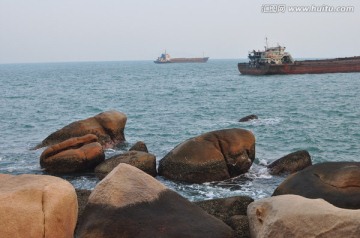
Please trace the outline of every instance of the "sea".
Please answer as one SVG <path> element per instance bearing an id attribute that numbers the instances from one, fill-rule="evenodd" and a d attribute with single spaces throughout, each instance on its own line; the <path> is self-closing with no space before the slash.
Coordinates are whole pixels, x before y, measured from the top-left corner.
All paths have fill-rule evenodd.
<path id="1" fill-rule="evenodd" d="M 290 153 L 300 150 L 306 150 L 310 153 L 313 164 L 331 161 L 360 161 L 360 73 L 347 73 L 308 75 L 245 76 L 240 74 L 236 64 L 245 60 L 219 60 L 211 59 L 206 63 L 166 64 L 155 64 L 151 61 L 87 62 L 61 63 L 0 64 L 0 173 L 16 175 L 23 174 L 46 174 L 40 166 L 39 159 L 43 149 L 30 150 L 36 145 L 53 132 L 75 121 L 87 118 L 108 110 L 115 110 L 125 113 L 128 118 L 125 129 L 126 143 L 118 148 L 106 150 L 106 158 L 127 151 L 136 141 L 143 141 L 147 145 L 149 152 L 155 155 L 158 162 L 178 144 L 188 139 L 211 131 L 229 128 L 242 128 L 252 131 L 256 138 L 256 158 L 250 170 L 245 174 L 226 181 L 192 184 L 171 181 L 159 176 L 155 179 L 192 201 L 244 195 L 257 199 L 271 196 L 275 189 L 287 176 L 273 176 L 268 173 L 266 165 Z M 61 176 L 79 189 L 93 189 L 99 181 L 92 173 Z M 250 114 L 258 115 L 258 119 L 239 123 L 239 119 Z"/>

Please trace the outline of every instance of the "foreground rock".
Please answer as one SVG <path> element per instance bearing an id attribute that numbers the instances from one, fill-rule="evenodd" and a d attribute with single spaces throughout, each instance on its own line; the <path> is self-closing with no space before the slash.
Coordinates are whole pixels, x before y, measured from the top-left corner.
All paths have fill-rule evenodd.
<path id="1" fill-rule="evenodd" d="M 246 215 L 247 213 L 247 206 L 255 200 L 250 197 L 244 196 L 236 196 L 234 197 L 222 198 L 193 202 L 197 205 L 210 214 L 220 219 L 226 223 L 229 221 L 230 217 L 234 216 L 235 215 Z"/>
<path id="2" fill-rule="evenodd" d="M 349 209 L 360 209 L 360 162 L 328 162 L 326 163 L 316 164 L 287 177 L 284 182 L 279 185 L 274 192 L 273 196 L 288 194 L 294 194 L 309 198 L 321 198 L 337 207 Z"/>
<path id="3" fill-rule="evenodd" d="M 297 151 L 287 155 L 275 161 L 269 165 L 267 166 L 269 170 L 269 173 L 273 175 L 278 175 L 284 173 L 293 173 L 302 170 L 307 167 L 312 165 L 312 163 L 310 155 L 307 150 L 300 150 L 302 151 Z"/>
<path id="4" fill-rule="evenodd" d="M 258 119 L 258 116 L 253 114 L 251 115 L 249 115 L 240 119 L 239 118 L 239 122 L 246 122 L 252 120 Z"/>
<path id="5" fill-rule="evenodd" d="M 125 163 L 133 166 L 137 168 L 154 177 L 157 175 L 156 166 L 156 158 L 153 154 L 137 151 L 130 151 L 123 154 L 116 155 L 106 160 L 100 164 L 95 168 L 95 173 L 98 178 L 102 179 L 116 167 L 121 163 Z"/>
<path id="6" fill-rule="evenodd" d="M 248 215 L 250 226 L 250 232 L 252 237 L 266 238 L 271 237 L 292 237 L 296 238 L 331 237 L 359 237 L 360 217 L 360 210 L 350 210 L 337 208 L 321 199 L 309 199 L 295 195 L 284 195 L 256 201 L 249 205 L 248 210 Z"/>
<path id="7" fill-rule="evenodd" d="M 55 177 L 43 175 L 21 175 L 16 176 L 0 174 L 0 215 L 1 219 L 0 226 L 0 237 L 22 237 L 31 238 L 46 237 L 51 238 L 55 237 L 60 238 L 66 238 L 73 237 L 75 227 L 77 219 L 77 199 L 75 190 L 70 183 L 62 179 Z"/>
<path id="8" fill-rule="evenodd" d="M 121 163 L 107 176 L 96 186 L 90 196 L 79 225 L 77 234 L 79 238 L 86 237 L 106 238 L 117 237 L 213 237 L 233 237 L 233 232 L 231 228 L 219 220 L 211 216 L 198 207 L 165 186 L 149 175 L 130 165 Z"/>
<path id="9" fill-rule="evenodd" d="M 249 223 L 247 215 L 235 215 L 231 217 L 230 216 L 228 223 L 227 223 L 235 232 L 235 238 L 248 238 L 252 237 L 250 235 Z"/>
<path id="10" fill-rule="evenodd" d="M 41 154 L 40 159 L 40 164 L 42 168 L 51 173 L 70 173 L 86 171 L 92 169 L 101 162 L 105 160 L 105 155 L 102 146 L 97 142 L 98 138 L 94 134 L 89 134 L 82 137 L 78 137 L 69 139 L 62 142 L 54 145 L 48 148 Z"/>
<path id="11" fill-rule="evenodd" d="M 236 128 L 209 132 L 188 140 L 180 144 L 167 154 L 159 163 L 158 174 L 173 180 L 183 181 L 193 183 L 201 183 L 211 181 L 218 181 L 231 178 L 247 172 L 255 158 L 255 138 L 252 132 L 242 129 Z"/>
<path id="12" fill-rule="evenodd" d="M 78 218 L 80 218 L 81 217 L 86 205 L 88 201 L 88 199 L 91 193 L 91 190 L 81 189 L 75 189 L 78 201 Z"/>
<path id="13" fill-rule="evenodd" d="M 195 202 L 195 204 L 202 208 L 204 210 L 211 215 L 212 215 L 221 220 L 235 230 L 236 235 L 234 236 L 241 238 L 250 237 L 249 229 L 249 225 L 247 215 L 247 208 L 250 203 L 254 201 L 251 197 L 243 196 L 235 196 L 237 197 L 221 198 Z"/>
<path id="14" fill-rule="evenodd" d="M 37 149 L 43 147 L 48 146 L 62 142 L 73 137 L 79 137 L 83 136 L 87 134 L 93 134 L 97 136 L 100 144 L 105 148 L 112 148 L 121 143 L 125 141 L 124 130 L 127 119 L 126 115 L 123 113 L 115 111 L 108 111 L 99 114 L 93 117 L 87 119 L 74 122 L 51 134 L 38 145 L 33 149 Z"/>

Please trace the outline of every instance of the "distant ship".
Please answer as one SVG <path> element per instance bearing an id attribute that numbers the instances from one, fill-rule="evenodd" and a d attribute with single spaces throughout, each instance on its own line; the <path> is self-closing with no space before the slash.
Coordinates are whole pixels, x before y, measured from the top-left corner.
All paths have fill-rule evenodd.
<path id="1" fill-rule="evenodd" d="M 289 53 L 285 52 L 285 48 L 279 45 L 276 47 L 269 47 L 265 46 L 265 51 L 256 51 L 254 50 L 248 55 L 249 61 L 248 63 L 238 63 L 238 68 L 241 74 L 248 75 L 262 75 L 285 74 L 311 74 L 334 73 L 360 72 L 360 56 L 330 59 L 312 60 L 295 61 Z"/>
<path id="2" fill-rule="evenodd" d="M 157 58 L 157 59 L 153 62 L 158 64 L 171 63 L 205 63 L 208 61 L 209 57 L 193 58 L 171 58 L 169 54 L 166 53 L 166 50 L 165 53 L 161 54 L 161 56 Z"/>

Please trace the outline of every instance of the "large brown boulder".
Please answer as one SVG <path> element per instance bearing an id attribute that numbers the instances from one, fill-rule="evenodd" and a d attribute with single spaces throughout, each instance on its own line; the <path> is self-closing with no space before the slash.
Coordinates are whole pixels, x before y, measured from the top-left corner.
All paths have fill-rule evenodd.
<path id="1" fill-rule="evenodd" d="M 94 116 L 87 119 L 74 122 L 53 133 L 46 138 L 38 145 L 33 149 L 37 149 L 39 148 L 56 144 L 73 137 L 79 137 L 83 136 L 87 134 L 93 134 L 97 136 L 101 145 L 105 148 L 111 148 L 125 141 L 124 130 L 127 119 L 126 115 L 123 113 L 115 111 L 107 111 Z"/>
<path id="2" fill-rule="evenodd" d="M 284 173 L 294 173 L 298 171 L 302 170 L 307 167 L 312 165 L 312 163 L 310 155 L 308 151 L 304 150 L 300 150 L 289 154 L 273 162 L 269 165 L 267 166 L 269 170 L 269 173 L 273 175 L 278 175 Z"/>
<path id="3" fill-rule="evenodd" d="M 127 164 L 121 163 L 99 183 L 97 185 L 91 194 L 78 227 L 77 237 L 98 238 L 126 237 L 130 238 L 143 237 L 217 237 L 233 237 L 233 230 L 221 221 L 203 211 L 203 210 L 190 202 L 173 191 L 167 188 L 151 176 L 132 166 Z"/>
<path id="4" fill-rule="evenodd" d="M 60 143 L 47 148 L 48 149 L 44 150 L 40 157 L 40 164 L 43 169 L 44 167 L 46 171 L 52 173 L 69 173 L 86 171 L 92 169 L 101 162 L 105 160 L 105 155 L 102 146 L 97 142 L 98 138 L 94 134 L 89 134 L 82 137 L 71 138 Z"/>
<path id="5" fill-rule="evenodd" d="M 78 205 L 75 190 L 70 183 L 62 179 L 56 177 L 43 175 L 20 175 L 16 176 L 0 174 L 0 179 L 0 237 L 5 238 L 21 237 L 28 238 L 35 238 L 44 237 L 51 238 L 55 237 L 60 238 L 68 238 L 73 237 L 75 227 L 77 220 Z"/>
<path id="6" fill-rule="evenodd" d="M 351 209 L 360 209 L 360 162 L 325 162 L 327 163 L 316 164 L 289 176 L 277 187 L 272 196 L 287 194 L 294 194 L 309 198 L 321 198 L 337 207 Z"/>
<path id="7" fill-rule="evenodd" d="M 264 238 L 272 237 L 297 238 L 330 237 L 347 237 L 352 238 L 359 237 L 360 231 L 360 210 L 351 210 L 338 208 L 321 199 L 309 199 L 295 195 L 283 195 L 279 196 L 258 200 L 250 204 L 248 208 L 248 215 L 250 226 L 251 237 Z"/>
<path id="8" fill-rule="evenodd" d="M 96 175 L 99 179 L 102 179 L 116 167 L 121 163 L 129 164 L 137 168 L 154 177 L 157 175 L 156 166 L 156 158 L 153 154 L 137 151 L 130 151 L 123 154 L 116 155 L 106 160 L 97 166 L 94 171 Z"/>
<path id="9" fill-rule="evenodd" d="M 193 183 L 201 183 L 211 181 L 218 181 L 231 178 L 247 172 L 255 158 L 255 138 L 252 132 L 244 129 L 235 128 L 209 132 L 188 140 L 178 145 L 171 151 L 160 161 L 158 171 L 160 175 L 173 180 L 182 181 Z"/>

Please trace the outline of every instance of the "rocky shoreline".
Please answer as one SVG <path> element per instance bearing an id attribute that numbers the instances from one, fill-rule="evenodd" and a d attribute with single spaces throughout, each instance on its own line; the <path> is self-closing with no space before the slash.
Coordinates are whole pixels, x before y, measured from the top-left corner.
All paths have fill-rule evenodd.
<path id="1" fill-rule="evenodd" d="M 150 237 L 345 237 L 357 237 L 360 232 L 360 162 L 331 162 L 312 165 L 311 156 L 305 149 L 291 153 L 279 159 L 267 166 L 271 175 L 287 177 L 275 190 L 272 197 L 258 200 L 245 196 L 240 196 L 195 202 L 191 202 L 165 186 L 153 177 L 159 175 L 171 180 L 198 183 L 223 180 L 238 176 L 247 172 L 255 159 L 255 135 L 247 130 L 236 128 L 208 132 L 182 142 L 161 159 L 156 169 L 156 157 L 149 152 L 144 142 L 138 142 L 128 152 L 105 159 L 104 149 L 115 147 L 125 141 L 124 131 L 127 118 L 125 114 L 117 111 L 107 111 L 86 119 L 72 123 L 53 133 L 35 148 L 47 147 L 40 157 L 40 165 L 49 173 L 54 175 L 78 172 L 94 171 L 101 180 L 92 191 L 86 190 L 77 190 L 68 182 L 58 177 L 46 175 L 0 175 L 0 213 L 4 221 L 0 226 L 1 237 Z M 242 122 L 258 118 L 254 114 L 239 120 Z"/>

